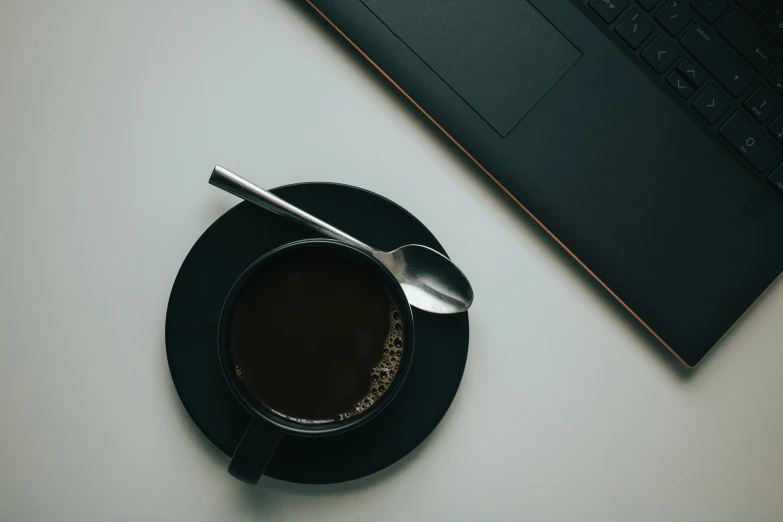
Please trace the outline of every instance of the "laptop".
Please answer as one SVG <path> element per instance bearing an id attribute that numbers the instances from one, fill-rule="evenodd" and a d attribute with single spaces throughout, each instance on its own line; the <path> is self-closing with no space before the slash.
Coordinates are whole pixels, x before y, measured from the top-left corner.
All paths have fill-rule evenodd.
<path id="1" fill-rule="evenodd" d="M 783 268 L 783 3 L 757 0 L 308 0 L 311 6 L 463 150 L 489 176 L 686 366 L 695 366 L 775 280 Z"/>

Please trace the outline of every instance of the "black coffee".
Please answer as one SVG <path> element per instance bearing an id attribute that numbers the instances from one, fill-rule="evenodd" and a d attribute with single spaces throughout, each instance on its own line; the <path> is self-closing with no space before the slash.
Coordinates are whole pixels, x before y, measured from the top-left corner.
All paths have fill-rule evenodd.
<path id="1" fill-rule="evenodd" d="M 279 416 L 301 423 L 318 424 L 342 420 L 365 410 L 384 394 L 398 370 L 404 344 L 404 333 L 399 310 L 382 275 L 370 263 L 352 258 L 331 248 L 312 246 L 285 251 L 269 259 L 247 282 L 235 306 L 229 332 L 231 357 L 237 374 L 247 391 L 261 404 Z"/>

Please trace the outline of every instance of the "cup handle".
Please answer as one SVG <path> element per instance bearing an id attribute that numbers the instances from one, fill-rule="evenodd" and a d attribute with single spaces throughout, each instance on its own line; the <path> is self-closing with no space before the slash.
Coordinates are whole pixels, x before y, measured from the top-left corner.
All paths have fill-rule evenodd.
<path id="1" fill-rule="evenodd" d="M 232 457 L 228 470 L 231 475 L 244 482 L 252 485 L 257 484 L 272 457 L 283 434 L 282 430 L 259 418 L 253 417 L 246 429 Z"/>

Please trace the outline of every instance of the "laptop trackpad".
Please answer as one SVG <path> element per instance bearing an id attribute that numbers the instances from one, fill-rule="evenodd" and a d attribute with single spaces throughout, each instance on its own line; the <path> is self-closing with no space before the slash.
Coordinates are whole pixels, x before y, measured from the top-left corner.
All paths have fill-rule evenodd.
<path id="1" fill-rule="evenodd" d="M 360 0 L 394 33 L 504 138 L 581 56 L 580 52 L 532 6 L 525 0 Z"/>

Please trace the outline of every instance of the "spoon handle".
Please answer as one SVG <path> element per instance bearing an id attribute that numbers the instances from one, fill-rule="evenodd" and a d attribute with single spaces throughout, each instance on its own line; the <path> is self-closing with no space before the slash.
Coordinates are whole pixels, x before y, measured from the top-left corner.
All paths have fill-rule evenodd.
<path id="1" fill-rule="evenodd" d="M 214 168 L 209 180 L 210 184 L 241 198 L 264 208 L 276 214 L 284 216 L 307 226 L 326 236 L 339 241 L 350 244 L 370 254 L 374 254 L 374 249 L 368 245 L 306 212 L 224 168 L 219 165 Z"/>

